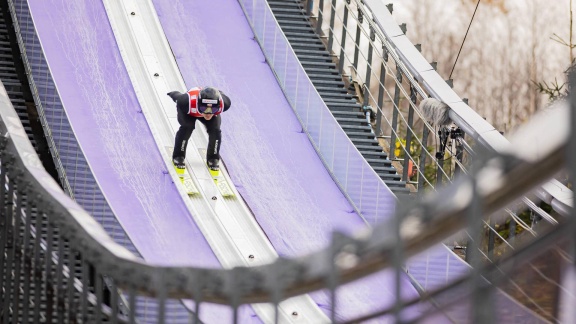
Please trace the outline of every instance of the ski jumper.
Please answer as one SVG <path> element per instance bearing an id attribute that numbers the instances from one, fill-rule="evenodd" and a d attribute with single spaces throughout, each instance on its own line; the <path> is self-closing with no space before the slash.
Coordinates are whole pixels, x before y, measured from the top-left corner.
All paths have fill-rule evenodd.
<path id="1" fill-rule="evenodd" d="M 210 120 L 206 120 L 198 110 L 198 103 L 197 101 L 198 95 L 202 88 L 197 87 L 191 89 L 185 93 L 174 91 L 167 94 L 176 102 L 177 112 L 177 119 L 180 125 L 175 137 L 175 144 L 173 154 L 173 159 L 177 157 L 185 157 L 187 145 L 190 138 L 195 127 L 196 121 L 198 120 L 205 125 L 209 138 L 207 153 L 207 161 L 215 159 L 221 160 L 219 154 L 221 143 L 221 113 L 228 110 L 231 104 L 230 98 L 220 91 L 221 96 L 217 105 L 218 109 L 212 114 L 214 115 Z"/>

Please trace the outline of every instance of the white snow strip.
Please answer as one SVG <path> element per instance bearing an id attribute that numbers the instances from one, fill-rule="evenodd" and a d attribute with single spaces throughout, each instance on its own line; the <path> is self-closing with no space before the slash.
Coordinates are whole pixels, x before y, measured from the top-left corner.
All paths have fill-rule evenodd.
<path id="1" fill-rule="evenodd" d="M 175 183 L 180 183 L 172 166 L 171 157 L 165 152 L 165 147 L 173 145 L 175 133 L 179 127 L 176 117 L 175 103 L 166 95 L 168 91 L 186 88 L 151 1 L 147 0 L 127 0 L 123 1 L 103 0 L 107 13 L 126 67 L 158 148 Z M 202 160 L 198 148 L 207 148 L 207 135 L 203 127 L 197 127 L 188 145 L 187 160 L 191 177 L 202 194 L 189 197 L 182 186 L 177 185 L 181 196 L 194 219 L 222 265 L 226 268 L 260 265 L 274 261 L 278 256 L 247 207 L 240 198 L 222 198 Z M 308 295 L 288 299 L 279 305 L 279 322 L 284 323 L 326 323 L 330 321 Z M 253 308 L 261 319 L 268 324 L 274 322 L 274 306 L 267 304 L 253 304 Z M 221 172 L 239 197 L 224 167 L 221 165 Z M 292 316 L 293 312 L 297 312 L 298 316 Z"/>

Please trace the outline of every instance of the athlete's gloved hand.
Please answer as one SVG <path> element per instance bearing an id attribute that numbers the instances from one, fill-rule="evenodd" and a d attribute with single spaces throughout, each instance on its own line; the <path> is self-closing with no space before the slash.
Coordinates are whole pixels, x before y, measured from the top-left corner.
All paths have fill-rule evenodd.
<path id="1" fill-rule="evenodd" d="M 171 97 L 174 102 L 176 102 L 177 98 L 181 93 L 178 91 L 172 91 L 166 94 Z"/>

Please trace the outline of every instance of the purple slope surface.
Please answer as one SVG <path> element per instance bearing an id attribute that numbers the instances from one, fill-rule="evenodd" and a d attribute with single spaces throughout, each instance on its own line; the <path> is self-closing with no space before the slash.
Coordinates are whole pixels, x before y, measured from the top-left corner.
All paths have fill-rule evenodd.
<path id="1" fill-rule="evenodd" d="M 188 213 L 169 175 L 165 174 L 166 169 L 140 107 L 119 53 L 102 3 L 93 1 L 59 1 L 31 0 L 30 9 L 57 89 L 80 146 L 100 186 L 113 210 L 143 256 L 150 261 L 166 264 L 194 264 L 210 267 L 219 267 L 219 263 Z M 189 247 L 194 247 L 196 257 L 191 259 Z M 172 240 L 186 243 L 181 245 L 173 244 Z"/>
<path id="2" fill-rule="evenodd" d="M 29 5 L 32 17 L 54 80 L 67 115 L 80 146 L 102 191 L 119 221 L 144 259 L 157 264 L 188 265 L 211 268 L 220 268 L 220 264 L 180 198 L 162 160 L 137 99 L 119 53 L 103 4 L 98 1 L 30 0 Z M 203 308 L 202 318 L 211 324 L 221 321 L 230 315 L 229 307 L 211 305 Z M 258 322 L 249 307 L 243 307 L 240 312 L 245 322 Z"/>
<path id="3" fill-rule="evenodd" d="M 222 155 L 235 185 L 254 213 L 256 218 L 280 255 L 287 256 L 301 255 L 325 247 L 330 240 L 332 231 L 351 233 L 365 225 L 350 205 L 324 167 L 286 100 L 257 43 L 253 39 L 253 34 L 238 2 L 234 0 L 194 1 L 172 0 L 153 0 L 159 18 L 185 80 L 187 87 L 210 85 L 220 88 L 231 97 L 232 105 L 230 110 L 223 114 L 223 127 Z M 382 273 L 339 289 L 339 318 L 348 318 L 384 307 L 394 300 L 394 276 L 390 273 Z M 403 294 L 414 297 L 418 294 L 406 278 L 402 277 Z M 313 299 L 321 306 L 330 304 L 326 293 L 314 293 Z"/>

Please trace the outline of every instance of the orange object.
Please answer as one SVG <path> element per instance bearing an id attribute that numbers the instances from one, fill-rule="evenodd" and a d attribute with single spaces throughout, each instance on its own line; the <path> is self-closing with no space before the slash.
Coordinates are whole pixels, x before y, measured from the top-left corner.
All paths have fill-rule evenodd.
<path id="1" fill-rule="evenodd" d="M 417 167 L 415 167 L 412 161 L 413 160 L 408 160 L 408 164 L 407 169 L 408 167 L 408 171 L 407 173 L 409 178 L 410 178 L 416 175 L 417 171 Z"/>

